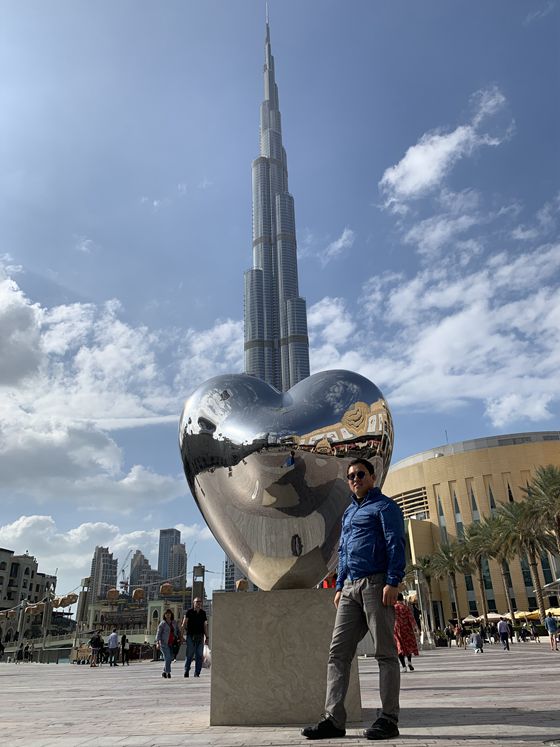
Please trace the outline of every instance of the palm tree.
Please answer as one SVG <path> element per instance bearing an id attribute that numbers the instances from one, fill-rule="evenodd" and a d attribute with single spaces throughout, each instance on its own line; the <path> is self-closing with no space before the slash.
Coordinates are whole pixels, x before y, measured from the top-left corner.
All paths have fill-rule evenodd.
<path id="1" fill-rule="evenodd" d="M 433 612 L 432 589 L 431 582 L 433 575 L 432 560 L 431 556 L 422 556 L 417 558 L 415 563 L 410 567 L 419 575 L 419 584 L 423 580 L 425 581 L 427 593 L 427 600 L 429 613 L 428 620 L 430 628 L 433 628 Z M 420 587 L 418 591 L 420 595 Z"/>
<path id="2" fill-rule="evenodd" d="M 485 518 L 483 522 L 488 533 L 488 539 L 489 543 L 488 552 L 488 557 L 495 559 L 500 568 L 502 581 L 511 622 L 514 618 L 514 613 L 509 592 L 509 587 L 506 572 L 505 564 L 514 557 L 514 553 L 511 548 L 503 544 L 502 537 L 502 519 L 496 515 Z"/>
<path id="3" fill-rule="evenodd" d="M 552 465 L 538 467 L 535 476 L 525 488 L 521 488 L 534 510 L 535 518 L 542 524 L 545 531 L 552 531 L 556 537 L 557 551 L 560 556 L 560 468 Z"/>
<path id="4" fill-rule="evenodd" d="M 546 533 L 535 519 L 534 508 L 527 500 L 522 502 L 502 504 L 496 514 L 502 522 L 500 530 L 501 541 L 512 553 L 521 556 L 526 555 L 527 557 L 536 595 L 538 608 L 542 623 L 545 617 L 545 611 L 542 588 L 538 573 L 538 558 L 545 552 L 553 552 L 556 544 L 552 536 Z"/>
<path id="5" fill-rule="evenodd" d="M 473 565 L 476 569 L 480 596 L 485 626 L 488 627 L 488 606 L 484 581 L 482 561 L 490 557 L 492 546 L 492 538 L 488 526 L 485 522 L 480 522 L 472 524 L 465 529 L 463 542 L 461 543 L 467 561 Z"/>
<path id="6" fill-rule="evenodd" d="M 472 565 L 468 560 L 465 554 L 463 544 L 459 542 L 454 542 L 447 544 L 440 544 L 431 559 L 431 564 L 433 572 L 433 576 L 439 579 L 449 576 L 451 583 L 457 618 L 460 622 L 462 618 L 459 605 L 456 575 L 467 573 L 472 569 Z"/>

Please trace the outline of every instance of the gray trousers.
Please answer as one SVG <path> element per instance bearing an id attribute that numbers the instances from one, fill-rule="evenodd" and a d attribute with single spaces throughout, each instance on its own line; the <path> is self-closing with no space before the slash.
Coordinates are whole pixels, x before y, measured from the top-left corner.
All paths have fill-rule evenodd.
<path id="1" fill-rule="evenodd" d="M 374 654 L 379 666 L 379 686 L 382 709 L 381 715 L 395 723 L 398 723 L 399 711 L 400 669 L 394 637 L 394 623 L 395 615 L 393 606 L 385 607 L 382 602 L 382 594 L 385 583 L 385 574 L 377 574 L 355 581 L 345 581 L 336 616 L 329 656 L 327 674 L 327 688 L 325 708 L 325 716 L 331 719 L 338 728 L 345 728 L 346 712 L 344 703 L 348 688 L 351 666 L 358 644 L 369 630 L 373 638 Z"/>

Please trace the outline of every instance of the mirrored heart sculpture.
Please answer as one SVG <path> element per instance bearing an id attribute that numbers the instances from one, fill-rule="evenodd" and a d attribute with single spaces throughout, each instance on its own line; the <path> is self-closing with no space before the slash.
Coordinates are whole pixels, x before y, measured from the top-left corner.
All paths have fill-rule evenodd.
<path id="1" fill-rule="evenodd" d="M 390 463 L 393 445 L 393 430 L 391 414 L 380 390 L 368 379 L 351 371 L 335 370 L 318 373 L 305 379 L 283 394 L 261 380 L 245 374 L 220 375 L 205 382 L 186 401 L 180 422 L 179 442 L 186 478 L 196 502 L 214 536 L 227 554 L 249 579 L 263 590 L 313 587 L 334 570 L 342 516 L 349 502 L 349 491 L 345 475 L 349 462 L 360 455 L 374 463 L 377 485 L 382 486 Z"/>

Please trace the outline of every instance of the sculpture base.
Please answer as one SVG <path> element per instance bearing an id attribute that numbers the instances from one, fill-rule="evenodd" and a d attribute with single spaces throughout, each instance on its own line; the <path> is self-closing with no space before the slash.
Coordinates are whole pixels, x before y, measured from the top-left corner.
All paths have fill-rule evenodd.
<path id="1" fill-rule="evenodd" d="M 213 598 L 212 625 L 212 663 L 210 725 L 271 725 L 310 724 L 319 720 L 324 709 L 328 654 L 336 611 L 333 604 L 334 590 L 297 589 L 264 592 L 214 593 Z M 361 699 L 356 658 L 352 668 L 346 706 L 349 722 L 361 721 Z"/>

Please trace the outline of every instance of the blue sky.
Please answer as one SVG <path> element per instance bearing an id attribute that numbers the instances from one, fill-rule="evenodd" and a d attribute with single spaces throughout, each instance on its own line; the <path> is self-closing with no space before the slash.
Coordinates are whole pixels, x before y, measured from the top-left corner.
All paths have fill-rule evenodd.
<path id="1" fill-rule="evenodd" d="M 3 2 L 0 8 L 0 384 L 0 545 L 36 554 L 44 571 L 59 569 L 60 591 L 69 591 L 87 573 L 95 544 L 109 545 L 121 559 L 138 546 L 156 564 L 157 528 L 175 525 L 182 529 L 192 562 L 206 563 L 213 587 L 220 587 L 223 555 L 205 527 L 183 480 L 177 443 L 177 421 L 184 400 L 197 384 L 215 373 L 242 370 L 242 278 L 251 261 L 251 162 L 258 154 L 258 120 L 262 89 L 264 3 L 256 0 L 100 2 Z M 560 4 L 554 0 L 375 2 L 368 0 L 271 0 L 270 18 L 291 191 L 295 197 L 301 293 L 307 298 L 313 370 L 348 367 L 369 377 L 382 389 L 392 407 L 396 429 L 395 459 L 445 443 L 494 433 L 559 428 L 560 301 L 558 40 Z"/>

